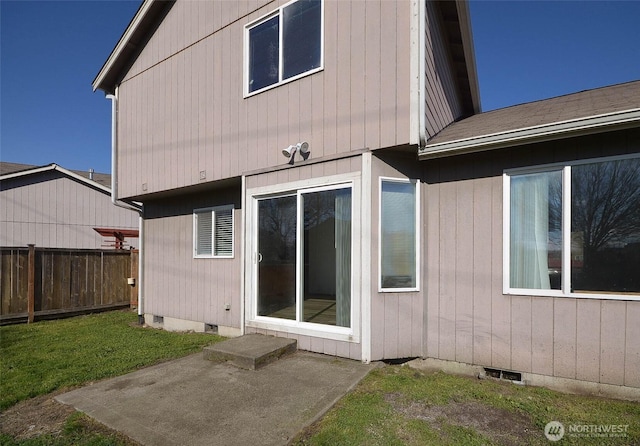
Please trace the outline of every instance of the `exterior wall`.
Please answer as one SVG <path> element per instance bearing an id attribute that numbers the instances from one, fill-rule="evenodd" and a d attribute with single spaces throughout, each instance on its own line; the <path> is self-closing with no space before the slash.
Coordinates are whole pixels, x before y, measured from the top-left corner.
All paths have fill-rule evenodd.
<path id="1" fill-rule="evenodd" d="M 244 25 L 272 11 L 287 0 L 274 1 L 256 9 L 249 7 L 253 2 L 203 2 L 178 0 L 171 9 L 120 84 L 118 112 L 119 190 L 124 198 L 237 176 L 249 172 L 282 164 L 281 149 L 304 139 L 310 143 L 312 158 L 332 156 L 366 148 L 374 149 L 409 143 L 410 137 L 410 38 L 411 2 L 402 0 L 340 1 L 324 1 L 324 69 L 320 72 L 243 99 L 243 53 Z"/>
<path id="2" fill-rule="evenodd" d="M 428 140 L 463 114 L 461 103 L 452 70 L 451 57 L 448 50 L 448 43 L 438 11 L 437 2 L 426 0 L 426 90 L 426 113 L 427 135 Z"/>
<path id="3" fill-rule="evenodd" d="M 424 323 L 423 322 L 424 280 L 420 277 L 420 290 L 412 292 L 379 292 L 379 261 L 379 223 L 380 177 L 403 178 L 421 178 L 421 166 L 415 160 L 415 156 L 411 154 L 381 154 L 373 157 L 371 179 L 371 291 L 371 323 L 372 329 L 371 350 L 372 360 L 414 357 L 422 355 Z M 424 268 L 423 253 L 420 254 L 419 272 Z M 424 184 L 420 196 L 424 196 Z"/>
<path id="4" fill-rule="evenodd" d="M 145 204 L 145 215 L 143 232 L 144 262 L 144 284 L 143 309 L 146 314 L 193 322 L 239 328 L 241 323 L 241 230 L 240 185 L 233 188 L 188 194 L 175 198 L 150 201 Z M 201 208 L 234 204 L 234 258 L 193 258 L 193 210 Z M 224 309 L 226 304 L 231 305 L 229 310 Z"/>
<path id="5" fill-rule="evenodd" d="M 503 262 L 503 197 L 502 174 L 504 169 L 580 159 L 639 152 L 640 129 L 576 138 L 471 155 L 424 161 L 425 178 L 428 183 L 424 217 L 427 224 L 426 250 L 425 357 L 535 374 L 622 386 L 640 387 L 640 301 L 618 301 L 591 299 L 504 295 L 502 290 Z"/>
<path id="6" fill-rule="evenodd" d="M 101 190 L 79 182 L 56 171 L 47 171 L 42 173 L 9 179 L 2 182 L 0 194 L 0 246 L 24 246 L 31 244 L 41 247 L 80 249 L 100 249 L 105 241 L 93 228 L 102 227 L 129 229 L 138 229 L 138 213 L 112 205 L 110 196 Z M 133 246 L 137 246 L 137 239 L 127 239 Z"/>

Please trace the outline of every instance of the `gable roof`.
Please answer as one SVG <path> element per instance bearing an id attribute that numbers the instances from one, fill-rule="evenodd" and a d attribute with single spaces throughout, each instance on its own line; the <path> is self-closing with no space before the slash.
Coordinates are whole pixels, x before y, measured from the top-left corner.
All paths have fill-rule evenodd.
<path id="1" fill-rule="evenodd" d="M 66 169 L 54 163 L 42 166 L 38 166 L 16 163 L 0 162 L 0 181 L 29 175 L 33 175 L 42 172 L 55 170 L 67 176 L 77 180 L 85 184 L 99 189 L 109 194 L 111 193 L 110 184 L 111 178 L 110 174 L 93 173 L 93 180 L 89 178 L 90 173 L 85 171 L 74 171 Z"/>
<path id="2" fill-rule="evenodd" d="M 116 45 L 98 73 L 92 84 L 93 90 L 101 89 L 108 94 L 113 94 L 123 72 L 145 45 L 149 36 L 156 28 L 161 20 L 173 5 L 176 0 L 144 0 Z"/>
<path id="3" fill-rule="evenodd" d="M 629 82 L 514 106 L 474 115 L 465 119 L 451 124 L 427 142 L 427 146 L 418 153 L 421 159 L 440 157 L 460 153 L 466 153 L 567 137 L 583 134 L 607 131 L 629 127 L 640 126 L 640 81 Z"/>

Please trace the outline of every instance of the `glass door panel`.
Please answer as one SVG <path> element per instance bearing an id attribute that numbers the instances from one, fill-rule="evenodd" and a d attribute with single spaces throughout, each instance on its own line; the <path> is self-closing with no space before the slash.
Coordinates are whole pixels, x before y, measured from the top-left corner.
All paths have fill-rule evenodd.
<path id="1" fill-rule="evenodd" d="M 303 321 L 307 322 L 350 327 L 351 295 L 351 188 L 344 188 L 305 193 L 302 194 L 303 217 L 304 222 L 303 231 L 302 257 L 304 261 L 302 290 L 301 311 Z"/>
<path id="2" fill-rule="evenodd" d="M 351 327 L 351 272 L 352 216 L 352 187 L 312 189 L 299 192 L 295 195 L 258 199 L 257 268 L 257 315 L 296 321 L 343 327 Z"/>
<path id="3" fill-rule="evenodd" d="M 296 253 L 297 209 L 295 196 L 280 197 L 258 200 L 258 282 L 257 315 L 264 316 L 296 320 Z"/>

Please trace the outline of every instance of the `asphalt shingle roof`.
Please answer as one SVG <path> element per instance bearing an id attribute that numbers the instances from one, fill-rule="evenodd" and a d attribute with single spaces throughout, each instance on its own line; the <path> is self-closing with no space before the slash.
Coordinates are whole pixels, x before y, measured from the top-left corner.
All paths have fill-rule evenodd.
<path id="1" fill-rule="evenodd" d="M 635 109 L 640 109 L 640 80 L 571 94 L 548 99 L 514 106 L 478 114 L 451 124 L 427 142 L 427 146 L 432 145 L 527 128 Z"/>
<path id="2" fill-rule="evenodd" d="M 0 175 L 4 175 L 38 168 L 45 166 L 40 166 L 25 164 L 5 162 L 0 162 Z M 111 175 L 107 174 L 94 172 L 93 177 L 93 181 L 103 186 L 111 188 Z M 72 172 L 85 178 L 89 179 L 89 171 L 69 170 Z"/>

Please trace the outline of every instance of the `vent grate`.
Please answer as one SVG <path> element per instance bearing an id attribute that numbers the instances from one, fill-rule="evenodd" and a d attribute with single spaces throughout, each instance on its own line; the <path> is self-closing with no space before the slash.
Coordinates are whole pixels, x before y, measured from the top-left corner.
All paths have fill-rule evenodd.
<path id="1" fill-rule="evenodd" d="M 485 367 L 484 370 L 487 377 L 498 379 L 502 379 L 510 381 L 521 382 L 522 380 L 522 373 L 513 371 L 503 370 Z"/>

